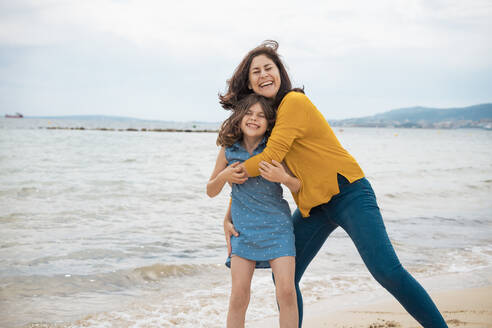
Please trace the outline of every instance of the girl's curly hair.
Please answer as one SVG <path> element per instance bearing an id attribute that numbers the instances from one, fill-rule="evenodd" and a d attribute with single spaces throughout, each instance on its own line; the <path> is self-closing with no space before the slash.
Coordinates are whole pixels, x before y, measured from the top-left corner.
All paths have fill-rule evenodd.
<path id="1" fill-rule="evenodd" d="M 253 93 L 246 96 L 240 101 L 236 105 L 230 116 L 221 125 L 216 143 L 218 146 L 229 147 L 233 145 L 237 141 L 242 139 L 243 135 L 241 128 L 241 121 L 251 107 L 256 104 L 259 103 L 263 110 L 268 125 L 265 133 L 265 137 L 268 138 L 274 126 L 276 117 L 276 112 L 273 108 L 270 100 L 262 96 Z"/>

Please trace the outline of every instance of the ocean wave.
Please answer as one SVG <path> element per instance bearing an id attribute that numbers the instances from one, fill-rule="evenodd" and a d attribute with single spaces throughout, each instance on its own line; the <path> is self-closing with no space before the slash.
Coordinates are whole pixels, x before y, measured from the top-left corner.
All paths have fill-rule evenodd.
<path id="1" fill-rule="evenodd" d="M 17 196 L 20 197 L 27 197 L 40 192 L 40 189 L 36 187 L 23 187 L 18 191 L 17 192 Z"/>
<path id="2" fill-rule="evenodd" d="M 46 296 L 65 296 L 97 290 L 98 292 L 109 293 L 130 290 L 136 288 L 145 288 L 149 282 L 166 284 L 166 279 L 180 278 L 202 274 L 210 274 L 219 269 L 223 265 L 213 264 L 154 264 L 154 265 L 122 270 L 100 273 L 84 275 L 66 274 L 59 274 L 50 276 L 44 275 L 37 275 L 6 277 L 0 278 L 0 284 L 2 287 L 2 293 L 0 299 L 5 299 L 13 300 L 18 298 Z"/>
<path id="3" fill-rule="evenodd" d="M 134 297 L 130 303 L 113 305 L 113 309 L 107 309 L 101 308 L 94 312 L 90 311 L 75 320 L 70 320 L 64 324 L 57 324 L 53 321 L 46 323 L 31 323 L 25 327 L 59 328 L 64 327 L 70 328 L 93 327 L 99 328 L 108 327 L 197 327 L 218 328 L 224 325 L 230 285 L 226 278 L 228 271 L 223 269 L 219 271 L 215 265 L 173 265 L 158 264 L 134 269 L 134 273 L 159 280 L 161 276 L 177 277 L 169 288 L 161 289 L 154 289 L 154 292 Z M 334 274 L 306 275 L 301 284 L 305 305 L 309 306 L 323 299 L 357 295 L 356 301 L 353 297 L 350 302 L 368 302 L 383 291 L 382 287 L 372 278 L 368 272 L 356 272 L 348 271 Z M 278 314 L 274 300 L 274 286 L 269 272 L 262 272 L 256 271 L 252 286 L 252 299 L 248 313 L 247 322 Z M 475 248 L 468 251 L 482 253 L 485 249 Z M 421 273 L 417 271 L 417 276 L 423 277 Z M 197 277 L 200 272 L 205 274 Z"/>
<path id="4" fill-rule="evenodd" d="M 0 192 L 4 212 L 0 217 L 2 236 L 1 250 L 5 264 L 0 270 L 0 295 L 3 313 L 11 315 L 12 322 L 72 322 L 92 313 L 92 317 L 70 326 L 108 327 L 149 326 L 156 322 L 154 326 L 207 327 L 223 326 L 223 316 L 215 314 L 224 312 L 230 288 L 229 272 L 222 263 L 224 244 L 221 222 L 228 198 L 226 192 L 212 201 L 205 196 L 204 187 L 216 157 L 215 136 L 206 134 L 157 134 L 70 132 L 39 130 L 11 130 L 4 133 L 12 147 L 6 160 L 1 161 L 3 186 Z M 458 155 L 453 147 L 442 149 L 441 144 L 431 144 L 424 154 L 416 147 L 401 148 L 400 139 L 427 144 L 420 132 L 410 131 L 388 147 L 374 149 L 369 146 L 388 141 L 375 130 L 363 130 L 367 138 L 360 138 L 359 130 L 346 130 L 343 135 L 373 184 L 391 237 L 404 266 L 418 278 L 472 270 L 492 263 L 492 251 L 472 246 L 490 245 L 490 189 L 492 185 L 490 157 L 490 135 L 476 134 L 478 146 L 467 140 Z M 377 288 L 344 229 L 337 229 L 311 265 L 303 279 L 306 303 L 327 296 Z M 252 301 L 251 315 L 258 317 L 267 312 L 276 313 L 271 276 L 267 271 L 258 279 L 255 271 L 254 290 L 262 294 Z M 136 301 L 135 309 L 117 303 Z M 129 319 L 130 325 L 111 317 Z M 454 138 L 441 141 L 451 146 Z M 0 314 L 0 326 L 6 326 L 5 321 Z M 189 153 L 194 153 L 194 161 L 189 161 Z M 201 261 L 218 264 L 192 264 Z"/>
<path id="5" fill-rule="evenodd" d="M 486 268 L 491 267 L 492 259 L 492 246 L 474 246 L 476 247 L 467 248 L 460 250 L 454 250 L 449 252 L 448 256 L 454 260 L 450 263 L 449 262 L 446 270 L 451 273 L 463 273 L 477 271 Z"/>
<path id="6" fill-rule="evenodd" d="M 146 281 L 158 281 L 170 277 L 177 277 L 188 276 L 206 272 L 212 270 L 217 269 L 218 265 L 214 264 L 183 264 L 179 265 L 169 264 L 154 264 L 154 265 L 138 268 L 133 270 L 133 273 L 142 279 Z"/>

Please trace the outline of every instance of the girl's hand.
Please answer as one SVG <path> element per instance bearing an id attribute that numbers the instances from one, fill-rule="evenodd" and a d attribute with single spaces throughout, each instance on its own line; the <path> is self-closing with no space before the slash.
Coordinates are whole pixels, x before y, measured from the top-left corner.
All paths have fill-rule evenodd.
<path id="1" fill-rule="evenodd" d="M 290 177 L 284 168 L 282 164 L 272 159 L 272 164 L 269 163 L 262 160 L 259 164 L 259 169 L 261 176 L 267 180 L 272 182 L 283 183 Z"/>
<path id="2" fill-rule="evenodd" d="M 227 167 L 218 174 L 222 177 L 220 178 L 223 179 L 230 184 L 232 183 L 239 184 L 243 184 L 247 179 L 247 177 L 242 167 L 238 166 L 240 165 L 239 161 L 227 166 Z"/>
<path id="3" fill-rule="evenodd" d="M 230 256 L 232 251 L 231 244 L 231 236 L 233 235 L 238 238 L 239 234 L 236 230 L 231 220 L 230 213 L 230 206 L 229 209 L 224 219 L 223 228 L 224 226 L 224 231 L 227 247 L 228 256 Z"/>

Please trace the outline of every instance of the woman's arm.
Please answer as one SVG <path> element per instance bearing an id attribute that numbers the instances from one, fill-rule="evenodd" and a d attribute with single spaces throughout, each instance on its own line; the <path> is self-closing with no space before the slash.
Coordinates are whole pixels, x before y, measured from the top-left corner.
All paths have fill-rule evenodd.
<path id="1" fill-rule="evenodd" d="M 295 177 L 292 173 L 284 163 L 279 163 L 273 159 L 271 164 L 264 161 L 260 162 L 259 166 L 259 170 L 262 177 L 272 182 L 276 182 L 281 183 L 288 187 L 292 193 L 298 193 L 302 185 L 301 180 Z"/>
<path id="2" fill-rule="evenodd" d="M 239 234 L 236 230 L 232 222 L 231 209 L 231 203 L 230 201 L 228 207 L 224 220 L 223 225 L 224 229 L 224 233 L 226 240 L 228 255 L 229 256 L 230 256 L 232 248 L 231 247 L 231 236 L 233 235 L 238 238 Z"/>
<path id="3" fill-rule="evenodd" d="M 302 184 L 301 180 L 294 175 L 287 166 L 284 162 L 281 162 L 282 166 L 285 171 L 286 171 L 287 175 L 284 182 L 280 182 L 282 183 L 288 187 L 292 193 L 298 193 L 302 186 Z"/>
<path id="4" fill-rule="evenodd" d="M 316 111 L 315 107 L 311 102 L 304 94 L 297 92 L 291 92 L 284 97 L 278 108 L 276 122 L 268 141 L 266 147 L 261 154 L 256 155 L 245 161 L 243 165 L 249 176 L 258 176 L 260 173 L 258 164 L 262 161 L 271 163 L 273 159 L 278 162 L 282 162 L 285 156 L 290 150 L 294 141 L 299 138 L 304 137 L 310 126 L 310 117 L 312 112 Z"/>
<path id="5" fill-rule="evenodd" d="M 219 194 L 226 182 L 241 184 L 245 182 L 247 178 L 243 177 L 242 170 L 238 168 L 239 162 L 234 163 L 228 166 L 226 165 L 228 164 L 226 159 L 224 146 L 223 148 L 222 146 L 217 157 L 216 164 L 208 183 L 207 184 L 207 195 L 210 197 L 214 197 Z"/>

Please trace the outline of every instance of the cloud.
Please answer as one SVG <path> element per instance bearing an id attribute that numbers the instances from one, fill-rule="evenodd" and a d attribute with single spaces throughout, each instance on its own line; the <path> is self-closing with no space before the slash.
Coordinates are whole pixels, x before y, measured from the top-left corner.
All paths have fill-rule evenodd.
<path id="1" fill-rule="evenodd" d="M 226 80 L 245 53 L 264 39 L 277 39 L 280 43 L 280 52 L 286 60 L 294 81 L 318 92 L 312 95 L 325 107 L 335 104 L 343 108 L 332 116 L 355 115 L 362 110 L 360 104 L 371 104 L 364 111 L 383 111 L 383 106 L 414 105 L 409 97 L 386 95 L 374 96 L 379 89 L 391 89 L 391 81 L 398 80 L 408 88 L 422 91 L 410 93 L 416 103 L 435 101 L 421 88 L 423 75 L 431 84 L 444 83 L 440 91 L 443 102 L 459 102 L 455 96 L 456 86 L 445 80 L 453 78 L 453 72 L 458 72 L 462 80 L 490 83 L 490 79 L 477 78 L 492 70 L 491 49 L 492 2 L 485 0 L 461 1 L 445 0 L 311 1 L 305 4 L 294 1 L 184 1 L 130 0 L 124 1 L 96 0 L 75 1 L 59 0 L 33 1 L 19 0 L 14 2 L 0 1 L 0 80 L 2 104 L 22 110 L 26 106 L 44 113 L 51 108 L 67 108 L 71 98 L 63 98 L 63 94 L 86 93 L 77 110 L 114 111 L 124 107 L 126 112 L 141 104 L 142 109 L 133 113 L 158 118 L 184 119 L 193 117 L 221 119 L 223 114 L 217 114 L 217 92 L 224 89 Z M 52 95 L 41 97 L 35 105 L 28 102 L 30 95 L 39 93 L 40 87 Z M 167 104 L 184 109 L 179 114 L 159 109 Z M 468 94 L 479 94 L 477 101 L 486 98 L 483 86 Z M 197 110 L 196 96 L 204 100 L 201 106 L 210 110 Z M 355 100 L 346 100 L 346 95 L 356 95 Z M 122 95 L 132 100 L 117 100 Z"/>
<path id="2" fill-rule="evenodd" d="M 316 1 L 303 5 L 293 1 L 182 1 L 133 0 L 125 1 L 97 0 L 75 1 L 45 1 L 41 2 L 21 0 L 2 4 L 2 19 L 0 23 L 0 43 L 5 44 L 36 45 L 68 43 L 79 40 L 118 40 L 152 52 L 173 54 L 177 56 L 192 54 L 220 54 L 224 56 L 237 56 L 237 48 L 242 53 L 258 43 L 261 38 L 276 37 L 282 39 L 293 56 L 342 56 L 366 47 L 375 48 L 418 48 L 423 49 L 456 47 L 458 42 L 467 44 L 478 51 L 484 48 L 489 49 L 491 28 L 492 4 L 488 1 L 476 0 L 467 2 L 459 1 L 410 1 L 406 0 L 352 1 Z M 468 42 L 464 35 L 473 37 Z"/>

